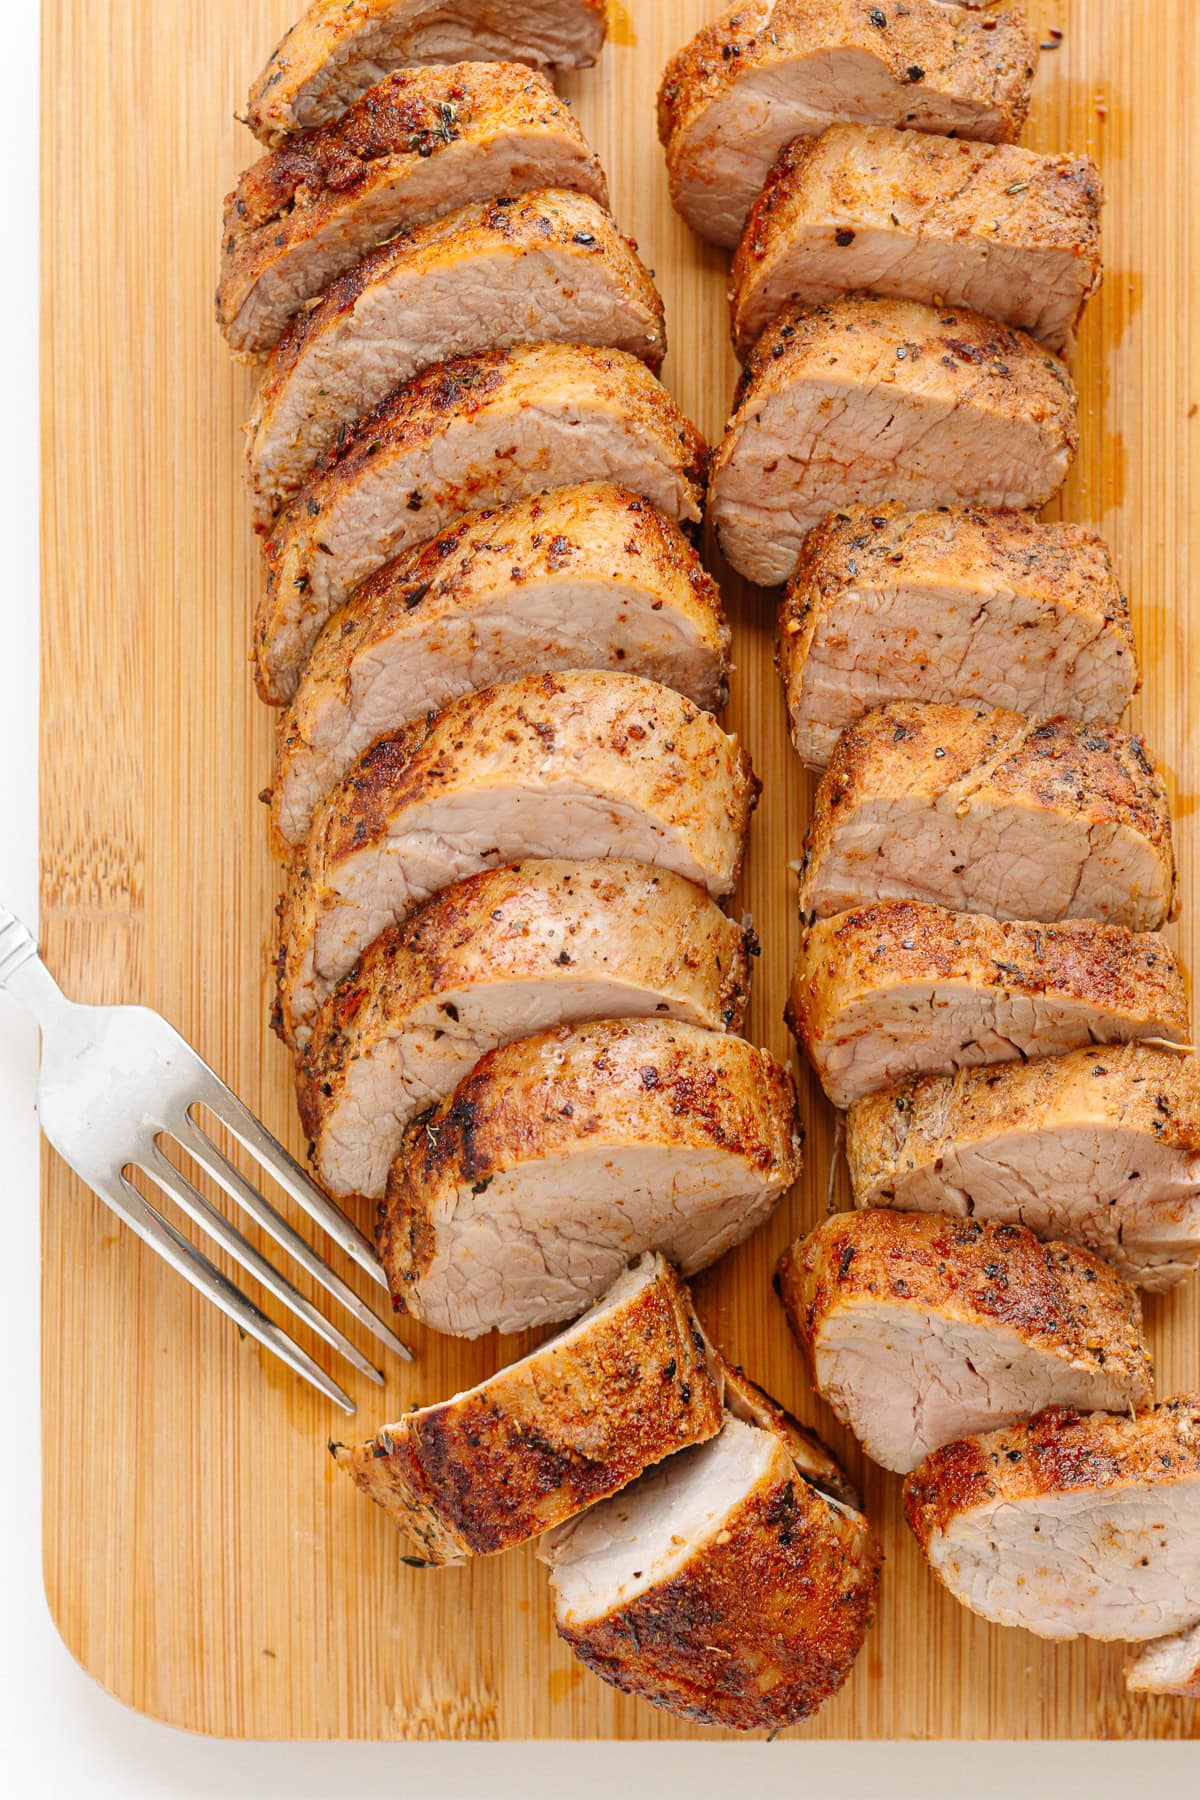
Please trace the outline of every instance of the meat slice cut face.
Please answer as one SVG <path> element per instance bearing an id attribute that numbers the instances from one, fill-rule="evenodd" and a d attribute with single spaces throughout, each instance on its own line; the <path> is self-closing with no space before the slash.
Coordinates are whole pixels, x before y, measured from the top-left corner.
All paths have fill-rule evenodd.
<path id="1" fill-rule="evenodd" d="M 1017 139 L 1026 117 L 1038 43 L 1023 14 L 1016 9 L 980 14 L 933 0 L 907 0 L 903 6 L 873 6 L 862 0 L 741 0 L 704 28 L 669 61 L 659 91 L 659 134 L 665 148 L 673 204 L 698 234 L 718 244 L 734 245 L 778 151 L 794 137 L 817 135 L 836 122 L 898 127 L 1000 143 Z"/>
<path id="2" fill-rule="evenodd" d="M 681 1454 L 547 1538 L 539 1554 L 550 1566 L 557 1630 L 583 1663 L 606 1682 L 690 1721 L 741 1730 L 782 1728 L 813 1714 L 847 1680 L 875 1613 L 881 1555 L 867 1519 L 823 1495 L 801 1478 L 782 1438 L 753 1424 L 732 1418 L 713 1442 Z"/>
<path id="3" fill-rule="evenodd" d="M 607 187 L 602 169 L 573 116 L 545 76 L 515 62 L 464 62 L 446 67 L 398 70 L 368 89 L 342 117 L 288 141 L 246 169 L 225 202 L 221 267 L 216 299 L 217 320 L 232 350 L 250 355 L 271 348 L 295 314 L 368 251 L 389 238 L 474 201 L 502 199 L 535 188 L 575 188 L 606 205 Z"/>
<path id="4" fill-rule="evenodd" d="M 271 820 L 278 841 L 293 847 L 306 837 L 315 806 L 377 736 L 443 707 L 472 690 L 536 673 L 591 667 L 650 676 L 712 710 L 726 701 L 729 636 L 718 589 L 680 529 L 640 496 L 608 483 L 590 483 L 551 491 L 512 506 L 464 516 L 429 543 L 394 560 L 362 584 L 322 630 L 278 733 Z"/>
<path id="5" fill-rule="evenodd" d="M 972 703 L 1009 708 L 1033 717 L 1060 716 L 1114 725 L 1138 687 L 1137 659 L 1128 608 L 1104 542 L 1079 524 L 1036 521 L 1021 512 L 962 508 L 914 512 L 886 505 L 843 509 L 809 532 L 781 610 L 778 656 L 795 748 L 809 766 L 824 767 L 841 732 L 872 708 L 894 699 Z"/>
<path id="6" fill-rule="evenodd" d="M 296 1069 L 299 1107 L 314 1166 L 323 1185 L 337 1195 L 381 1196 L 405 1126 L 413 1115 L 446 1098 L 486 1050 L 559 1025 L 603 1018 L 661 1016 L 720 1031 L 740 1029 L 747 1001 L 752 938 L 693 883 L 641 864 L 607 860 L 595 862 L 532 861 L 475 875 L 434 896 L 405 921 L 380 935 L 321 1007 Z"/>
<path id="7" fill-rule="evenodd" d="M 1071 1639 L 1079 1636 L 1139 1642 L 1173 1633 L 1200 1622 L 1200 1395 L 1182 1395 L 1134 1418 L 1052 1409 L 1027 1423 L 962 1440 L 933 1453 L 904 1483 L 905 1514 L 936 1575 L 963 1604 L 995 1623 L 1023 1627 L 1044 1638 Z"/>
<path id="8" fill-rule="evenodd" d="M 1102 194 L 1099 172 L 1091 159 L 1041 155 L 1014 145 L 990 145 L 902 130 L 839 125 L 814 138 L 796 138 L 781 151 L 751 212 L 733 262 L 731 300 L 734 346 L 743 361 L 766 326 L 788 305 L 825 303 L 852 292 L 966 308 L 1027 331 L 1053 351 L 1062 351 L 1072 339 L 1084 305 L 1101 280 L 1099 220 Z"/>
<path id="9" fill-rule="evenodd" d="M 1171 1636 L 1147 1642 L 1138 1655 L 1132 1659 L 1126 1673 L 1126 1685 L 1130 1692 L 1156 1694 L 1186 1698 L 1200 1698 L 1200 1622 L 1189 1629 Z"/>
<path id="10" fill-rule="evenodd" d="M 619 1276 L 600 1302 L 567 1330 L 471 1390 L 438 1404 L 411 1411 L 362 1446 L 330 1445 L 336 1462 L 403 1532 L 421 1561 L 448 1566 L 518 1546 L 624 1487 L 647 1468 L 675 1452 L 711 1439 L 722 1429 L 721 1377 L 712 1370 L 687 1289 L 660 1253 L 646 1252 Z"/>
<path id="11" fill-rule="evenodd" d="M 606 0 L 493 0 L 465 5 L 461 0 L 315 0 L 272 53 L 249 93 L 245 122 L 265 144 L 334 119 L 391 70 L 429 64 L 502 61 L 572 69 L 593 64 L 603 45 L 606 31 Z"/>
<path id="12" fill-rule="evenodd" d="M 788 1020 L 834 1105 L 842 1106 L 916 1076 L 1065 1052 L 1091 1044 L 1153 1038 L 1186 1044 L 1189 1030 L 1185 982 L 1179 961 L 1162 937 L 1080 920 L 1051 925 L 997 921 L 983 915 L 951 912 L 926 904 L 891 900 L 815 922 L 805 934 L 788 1005 Z"/>
<path id="13" fill-rule="evenodd" d="M 761 586 L 784 581 L 797 572 L 806 533 L 832 511 L 891 500 L 909 509 L 961 504 L 1021 508 L 1039 508 L 1062 486 L 1078 444 L 1077 402 L 1067 366 L 1026 334 L 964 309 L 937 309 L 915 302 L 852 296 L 820 306 L 786 311 L 764 331 L 747 363 L 732 419 L 712 464 L 709 501 L 722 551 L 738 571 Z"/>
<path id="14" fill-rule="evenodd" d="M 533 857 L 622 857 L 676 873 L 721 899 L 734 887 L 758 787 L 747 756 L 707 713 L 660 684 L 624 674 L 573 672 L 522 680 L 465 696 L 435 716 L 376 741 L 318 808 L 307 844 L 291 867 L 280 913 L 280 1024 L 289 1042 L 303 1036 L 317 1003 L 351 968 L 369 943 L 433 894 L 484 868 Z"/>
<path id="15" fill-rule="evenodd" d="M 1152 1370 L 1142 1337 L 1141 1308 L 1136 1294 L 1097 1255 L 1067 1244 L 1043 1244 L 1019 1226 L 887 1211 L 835 1214 L 786 1253 L 779 1266 L 779 1289 L 791 1324 L 809 1363 L 815 1387 L 876 1463 L 903 1474 L 915 1468 L 929 1453 L 958 1438 L 1015 1422 L 1052 1405 L 1120 1411 L 1142 1406 L 1152 1399 Z"/>
<path id="16" fill-rule="evenodd" d="M 1074 1050 L 1067 1055 L 931 1077 L 865 1098 L 849 1109 L 845 1146 L 855 1198 L 860 1207 L 890 1207 L 1022 1224 L 1044 1239 L 1064 1239 L 1099 1251 L 1127 1281 L 1157 1292 L 1192 1274 L 1200 1261 L 1200 1063 L 1191 1055 L 1138 1043 Z"/>
<path id="17" fill-rule="evenodd" d="M 1140 931 L 1158 929 L 1171 911 L 1176 877 L 1166 789 L 1139 739 L 1063 719 L 1036 723 L 1008 711 L 894 701 L 844 731 L 818 789 L 801 872 L 801 915 L 810 921 L 880 900 L 907 898 L 1005 919 L 1044 921 L 1086 917 Z"/>
<path id="18" fill-rule="evenodd" d="M 469 511 L 519 502 L 552 487 L 605 479 L 643 496 L 674 521 L 699 521 L 706 450 L 703 441 L 642 361 L 623 352 L 541 343 L 435 365 L 404 386 L 363 419 L 282 514 L 265 548 L 267 579 L 254 630 L 259 691 L 269 703 L 292 699 L 303 664 L 326 621 L 357 585 L 392 558 L 426 542 Z"/>
<path id="19" fill-rule="evenodd" d="M 395 1303 L 434 1329 L 469 1338 L 493 1329 L 511 1332 L 572 1317 L 607 1287 L 628 1258 L 655 1245 L 687 1276 L 707 1266 L 761 1224 L 800 1171 L 802 1135 L 791 1077 L 772 1057 L 739 1039 L 680 1023 L 642 1019 L 591 1023 L 534 1036 L 487 1053 L 444 1104 L 411 1122 L 391 1171 L 378 1234 L 380 1253 Z"/>
<path id="20" fill-rule="evenodd" d="M 247 428 L 246 470 L 258 528 L 268 530 L 275 514 L 305 482 L 321 455 L 361 416 L 429 365 L 531 341 L 577 342 L 620 349 L 658 369 L 666 349 L 662 302 L 631 241 L 622 236 L 607 210 L 585 193 L 548 189 L 462 208 L 383 245 L 333 282 L 315 308 L 300 312 L 270 357 Z"/>

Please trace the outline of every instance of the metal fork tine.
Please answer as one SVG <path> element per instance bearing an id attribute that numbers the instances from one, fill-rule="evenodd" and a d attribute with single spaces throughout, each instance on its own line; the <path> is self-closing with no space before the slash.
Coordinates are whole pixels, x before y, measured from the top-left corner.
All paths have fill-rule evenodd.
<path id="1" fill-rule="evenodd" d="M 182 1147 L 226 1194 L 240 1206 L 328 1292 L 338 1300 L 385 1346 L 410 1361 L 412 1353 L 375 1314 L 250 1183 L 211 1141 L 189 1113 L 177 1135 Z"/>
<path id="2" fill-rule="evenodd" d="M 238 1141 L 279 1184 L 282 1188 L 376 1283 L 386 1289 L 388 1283 L 372 1244 L 331 1200 L 315 1184 L 281 1144 L 260 1123 L 236 1095 L 205 1065 L 207 1080 L 196 1101 L 209 1107 Z"/>
<path id="3" fill-rule="evenodd" d="M 96 1193 L 127 1226 L 202 1295 L 216 1305 L 234 1323 L 350 1416 L 357 1410 L 349 1395 L 140 1194 L 123 1173 L 117 1181 L 95 1186 Z"/>
<path id="4" fill-rule="evenodd" d="M 155 1142 L 148 1158 L 136 1165 L 239 1264 L 284 1305 L 370 1379 L 382 1386 L 383 1376 L 332 1323 L 283 1276 L 167 1158 Z"/>

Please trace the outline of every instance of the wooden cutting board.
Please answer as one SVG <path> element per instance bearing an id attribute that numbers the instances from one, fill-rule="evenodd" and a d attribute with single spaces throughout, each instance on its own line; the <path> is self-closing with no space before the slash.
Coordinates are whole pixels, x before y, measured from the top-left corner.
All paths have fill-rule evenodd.
<path id="1" fill-rule="evenodd" d="M 255 146 L 232 114 L 299 0 L 45 0 L 43 77 L 44 563 L 42 695 L 42 925 L 49 965 L 80 999 L 148 1001 L 172 1020 L 299 1154 L 287 1060 L 265 1025 L 274 882 L 257 793 L 269 776 L 271 717 L 252 695 L 246 641 L 259 570 L 239 480 L 239 426 L 249 407 L 251 374 L 231 363 L 212 321 L 221 199 Z M 128 1704 L 179 1726 L 226 1736 L 343 1738 L 705 1737 L 614 1692 L 583 1671 L 554 1637 L 545 1574 L 531 1550 L 447 1573 L 406 1568 L 399 1537 L 332 1466 L 324 1440 L 345 1421 L 237 1333 L 149 1254 L 48 1154 L 44 1174 L 45 1581 L 62 1636 L 84 1666 Z M 1200 161 L 1193 152 L 1200 93 L 1200 8 L 1190 0 L 1047 0 L 1032 9 L 1063 41 L 1042 59 L 1028 143 L 1096 156 L 1107 184 L 1105 289 L 1089 311 L 1078 356 L 1083 446 L 1062 510 L 1107 534 L 1132 599 L 1146 679 L 1133 719 L 1160 756 L 1174 798 L 1185 912 L 1176 934 L 1190 964 L 1196 950 L 1200 569 Z M 699 1309 L 727 1352 L 830 1439 L 861 1483 L 888 1552 L 880 1617 L 848 1686 L 800 1735 L 835 1738 L 1182 1737 L 1200 1735 L 1200 1706 L 1126 1697 L 1119 1648 L 1052 1645 L 975 1620 L 933 1584 L 901 1522 L 898 1481 L 867 1465 L 810 1391 L 768 1280 L 783 1246 L 824 1212 L 834 1116 L 803 1075 L 809 1172 L 766 1229 L 696 1283 Z M 733 390 L 723 255 L 695 241 L 670 211 L 654 123 L 654 92 L 665 57 L 718 9 L 716 0 L 625 0 L 601 64 L 566 86 L 610 174 L 616 213 L 658 275 L 672 339 L 667 385 L 708 435 L 718 434 Z M 741 897 L 763 937 L 749 1035 L 787 1055 L 781 1012 L 797 936 L 792 875 L 812 788 L 788 749 L 772 656 L 773 601 L 719 571 L 735 629 L 736 672 L 729 721 L 748 743 L 765 786 Z M 407 1327 L 418 1360 L 356 1390 L 364 1434 L 411 1404 L 442 1398 L 525 1350 L 525 1339 L 459 1344 Z M 1162 1392 L 1200 1386 L 1200 1285 L 1147 1306 Z"/>

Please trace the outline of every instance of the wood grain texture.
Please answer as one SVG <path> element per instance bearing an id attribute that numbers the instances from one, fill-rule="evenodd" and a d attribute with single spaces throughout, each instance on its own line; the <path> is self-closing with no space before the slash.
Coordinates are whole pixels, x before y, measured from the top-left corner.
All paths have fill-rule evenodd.
<path id="1" fill-rule="evenodd" d="M 270 718 L 252 695 L 246 644 L 258 570 L 239 478 L 239 435 L 252 377 L 229 361 L 211 318 L 221 199 L 254 146 L 232 112 L 301 0 L 44 0 L 44 313 L 43 938 L 50 966 L 79 998 L 144 1000 L 162 1010 L 299 1152 L 286 1058 L 267 1031 L 266 967 L 275 881 L 256 793 L 269 774 Z M 323 1445 L 341 1418 L 255 1349 L 144 1250 L 48 1155 L 44 1181 L 45 1572 L 51 1606 L 69 1648 L 106 1688 L 155 1717 L 215 1735 L 329 1738 L 705 1737 L 601 1686 L 554 1639 L 545 1574 L 529 1551 L 443 1574 L 403 1567 L 399 1537 L 335 1470 Z M 1033 9 L 1065 37 L 1043 60 L 1027 143 L 1096 155 L 1107 183 L 1104 290 L 1089 312 L 1076 362 L 1083 398 L 1083 449 L 1061 509 L 1108 535 L 1132 600 L 1147 682 L 1134 717 L 1165 764 L 1176 812 L 1184 908 L 1177 939 L 1194 962 L 1200 546 L 1200 171 L 1194 154 L 1200 10 L 1191 0 L 1058 0 Z M 781 1248 L 824 1210 L 833 1116 L 803 1076 L 809 1173 L 768 1227 L 696 1284 L 699 1309 L 727 1352 L 830 1438 L 861 1482 L 888 1549 L 881 1617 L 846 1691 L 799 1734 L 826 1738 L 1200 1736 L 1200 1707 L 1124 1695 L 1120 1649 L 1044 1643 L 982 1624 L 934 1586 L 901 1522 L 898 1481 L 866 1465 L 810 1392 L 767 1281 Z M 716 0 L 627 0 L 602 64 L 567 87 L 611 175 L 616 213 L 658 274 L 673 344 L 665 379 L 684 408 L 715 436 L 733 390 L 722 255 L 695 242 L 670 210 L 654 128 L 653 97 L 664 58 L 717 8 Z M 787 1054 L 781 1011 L 797 937 L 793 876 L 812 786 L 788 750 L 771 649 L 774 604 L 727 578 L 737 667 L 730 713 L 766 784 L 742 894 L 764 942 L 749 1035 Z M 408 1327 L 419 1360 L 390 1372 L 387 1393 L 357 1389 L 364 1435 L 407 1405 L 442 1398 L 523 1351 L 523 1339 L 460 1345 Z M 1200 1384 L 1200 1286 L 1149 1304 L 1161 1392 Z"/>

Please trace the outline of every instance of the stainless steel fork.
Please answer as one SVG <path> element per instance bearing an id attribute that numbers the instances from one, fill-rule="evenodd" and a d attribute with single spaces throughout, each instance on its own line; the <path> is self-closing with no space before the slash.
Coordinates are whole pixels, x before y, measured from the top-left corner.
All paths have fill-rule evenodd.
<path id="1" fill-rule="evenodd" d="M 196 1109 L 206 1108 L 315 1223 L 381 1287 L 387 1284 L 373 1246 L 161 1015 L 140 1006 L 99 1007 L 70 1002 L 47 971 L 31 933 L 11 912 L 0 906 L 0 985 L 28 1007 L 41 1025 L 42 1053 L 37 1102 L 42 1131 L 73 1170 L 135 1233 L 242 1329 L 348 1413 L 356 1411 L 351 1397 L 143 1196 L 129 1176 L 136 1169 L 290 1311 L 371 1380 L 382 1384 L 383 1377 L 346 1337 L 169 1160 L 162 1145 L 173 1143 L 382 1344 L 406 1359 L 411 1352 L 220 1151 L 196 1120 Z"/>

